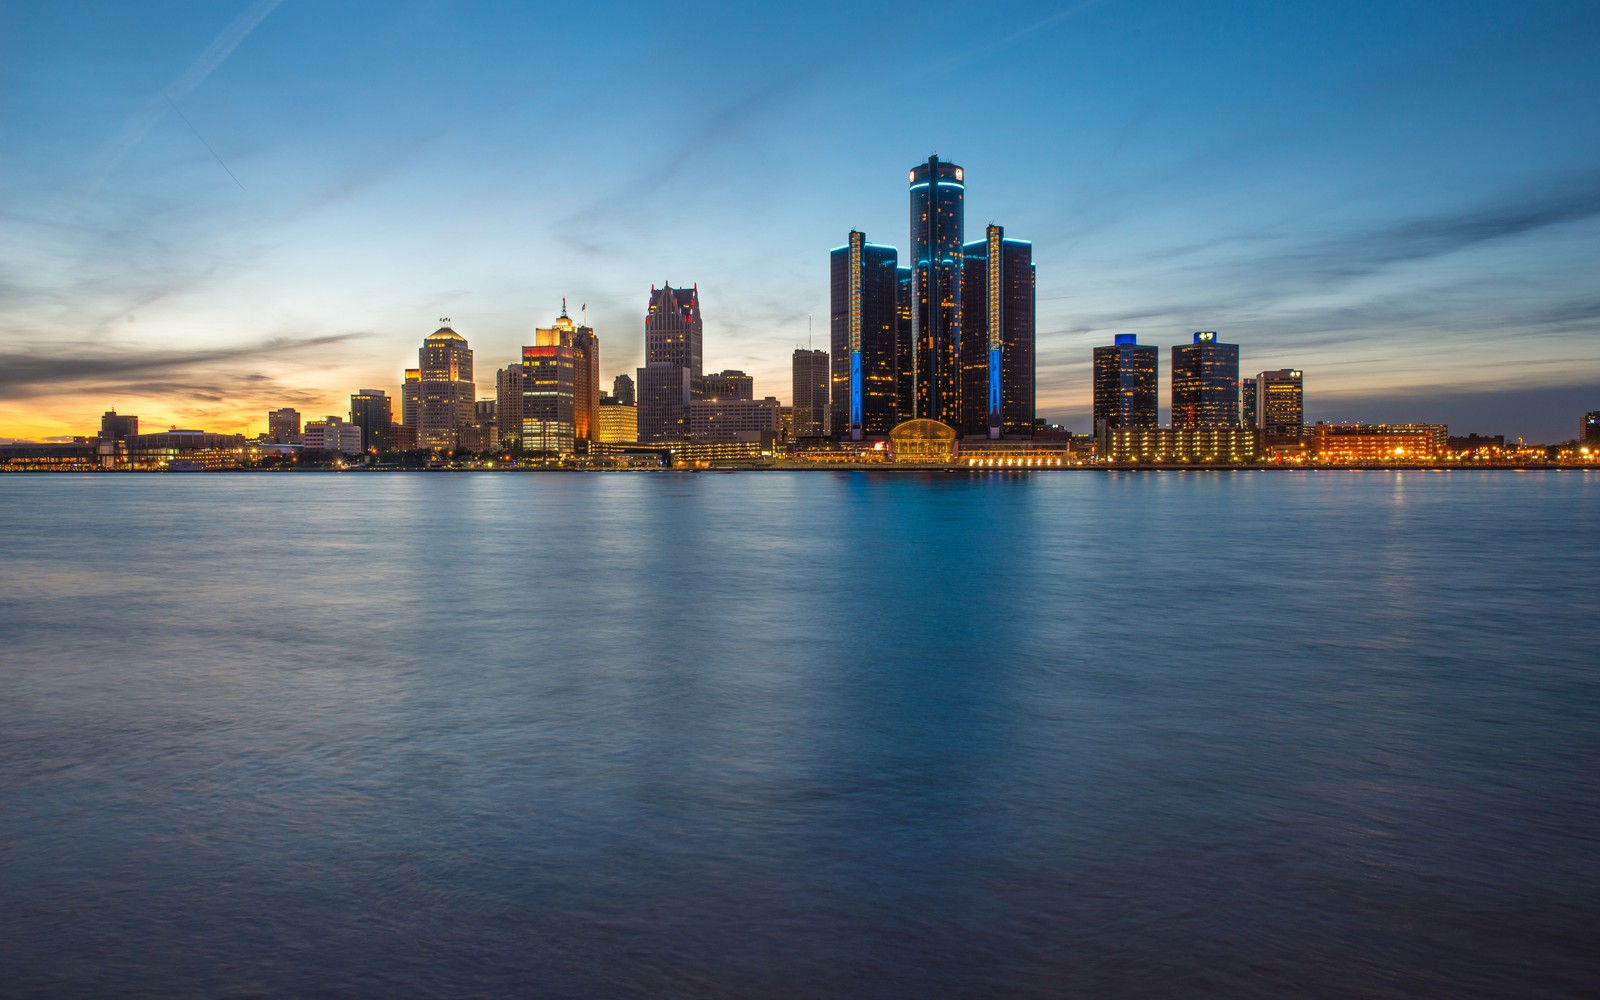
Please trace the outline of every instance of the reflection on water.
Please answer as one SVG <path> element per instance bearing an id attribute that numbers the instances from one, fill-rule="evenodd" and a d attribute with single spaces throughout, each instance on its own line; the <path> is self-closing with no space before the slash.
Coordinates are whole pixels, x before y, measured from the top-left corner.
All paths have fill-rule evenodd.
<path id="1" fill-rule="evenodd" d="M 1580 994 L 1600 972 L 1590 932 L 1600 914 L 1596 600 L 1600 476 L 1584 474 L 771 474 L 0 477 L 0 864 L 0 974 L 17 995 L 782 995 Z"/>

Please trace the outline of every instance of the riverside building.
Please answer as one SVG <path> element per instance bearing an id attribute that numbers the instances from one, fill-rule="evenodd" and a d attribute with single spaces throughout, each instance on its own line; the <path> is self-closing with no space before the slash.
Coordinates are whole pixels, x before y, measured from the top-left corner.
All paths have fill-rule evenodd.
<path id="1" fill-rule="evenodd" d="M 1171 422 L 1174 427 L 1233 427 L 1239 425 L 1239 346 L 1218 341 L 1215 331 L 1194 332 L 1192 344 L 1172 347 Z"/>
<path id="2" fill-rule="evenodd" d="M 1158 347 L 1137 344 L 1134 333 L 1115 334 L 1113 344 L 1095 348 L 1093 352 L 1093 389 L 1092 412 L 1096 435 L 1107 429 L 1154 428 L 1158 421 Z"/>

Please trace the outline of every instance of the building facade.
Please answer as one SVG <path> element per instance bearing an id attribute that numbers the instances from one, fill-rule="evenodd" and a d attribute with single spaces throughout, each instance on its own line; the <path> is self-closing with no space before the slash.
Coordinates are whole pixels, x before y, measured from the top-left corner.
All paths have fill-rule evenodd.
<path id="1" fill-rule="evenodd" d="M 566 302 L 563 298 L 561 313 L 549 328 L 537 328 L 535 334 L 535 346 L 563 346 L 573 349 L 572 361 L 574 368 L 573 403 L 573 425 L 574 441 L 586 443 L 592 439 L 592 430 L 600 397 L 599 384 L 599 340 L 592 328 L 576 323 L 568 316 Z"/>
<path id="2" fill-rule="evenodd" d="M 415 430 L 419 428 L 420 396 L 420 369 L 405 369 L 401 394 L 401 424 Z"/>
<path id="3" fill-rule="evenodd" d="M 1220 343 L 1214 331 L 1194 332 L 1192 344 L 1173 346 L 1172 351 L 1171 422 L 1174 427 L 1233 427 L 1239 425 L 1239 350 L 1237 345 Z"/>
<path id="4" fill-rule="evenodd" d="M 638 409 L 630 403 L 624 403 L 612 397 L 603 397 L 598 408 L 597 416 L 596 441 L 603 443 L 632 443 L 638 441 Z"/>
<path id="5" fill-rule="evenodd" d="M 830 252 L 831 295 L 830 334 L 832 361 L 830 422 L 835 434 L 855 440 L 888 434 L 897 421 L 897 249 L 867 242 L 863 232 L 850 231 L 847 244 Z"/>
<path id="6" fill-rule="evenodd" d="M 299 411 L 288 407 L 268 412 L 267 423 L 267 437 L 271 442 L 279 444 L 301 444 L 301 415 Z"/>
<path id="7" fill-rule="evenodd" d="M 769 444 L 781 435 L 781 402 L 773 396 L 761 400 L 739 399 L 711 399 L 693 400 L 689 405 L 689 438 L 694 441 L 722 441 L 759 440 Z"/>
<path id="8" fill-rule="evenodd" d="M 522 446 L 524 453 L 552 457 L 565 457 L 576 453 L 576 401 L 580 356 L 577 348 L 558 342 L 523 347 Z M 542 339 L 550 339 L 543 336 L 547 331 L 539 331 Z"/>
<path id="9" fill-rule="evenodd" d="M 1180 427 L 1170 428 L 1148 427 L 1110 428 L 1101 436 L 1100 460 L 1113 463 L 1198 464 L 1242 464 L 1256 461 L 1261 453 L 1261 434 L 1254 429 L 1236 425 L 1224 427 Z"/>
<path id="10" fill-rule="evenodd" d="M 829 354 L 823 350 L 798 349 L 793 352 L 792 367 L 793 437 L 821 437 L 828 433 L 829 387 Z"/>
<path id="11" fill-rule="evenodd" d="M 347 455 L 360 455 L 364 449 L 362 429 L 357 424 L 345 422 L 341 417 L 330 415 L 323 420 L 306 422 L 303 431 L 303 447 L 305 451 Z"/>
<path id="12" fill-rule="evenodd" d="M 1114 334 L 1114 344 L 1095 348 L 1093 352 L 1093 389 L 1092 412 L 1095 434 L 1100 435 L 1108 429 L 1153 428 L 1158 424 L 1158 384 L 1159 350 L 1156 346 L 1138 345 L 1134 333 Z"/>
<path id="13" fill-rule="evenodd" d="M 653 287 L 645 321 L 645 366 L 637 370 L 640 440 L 645 442 L 680 440 L 687 434 L 687 407 L 699 384 L 702 375 L 703 329 L 697 287 L 675 289 L 667 285 L 659 289 Z"/>
<path id="14" fill-rule="evenodd" d="M 496 370 L 496 418 L 499 448 L 518 449 L 522 444 L 523 400 L 525 367 L 519 363 Z"/>
<path id="15" fill-rule="evenodd" d="M 460 430 L 473 424 L 476 392 L 473 380 L 473 354 L 464 338 L 446 324 L 426 338 L 419 352 L 418 406 L 417 413 L 420 447 L 448 451 L 459 446 Z"/>
<path id="16" fill-rule="evenodd" d="M 350 397 L 350 422 L 362 431 L 362 447 L 368 452 L 385 452 L 393 449 L 391 430 L 393 422 L 391 402 L 384 391 L 376 389 L 361 389 Z"/>
<path id="17" fill-rule="evenodd" d="M 1448 425 L 1418 424 L 1335 424 L 1319 422 L 1314 427 L 1314 451 L 1317 462 L 1336 464 L 1354 463 L 1406 462 L 1432 459 L 1444 453 L 1448 446 Z"/>
<path id="18" fill-rule="evenodd" d="M 725 370 L 718 373 L 703 375 L 701 379 L 697 399 L 736 399 L 749 400 L 753 399 L 753 377 L 741 371 L 733 370 Z"/>
<path id="19" fill-rule="evenodd" d="M 1251 408 L 1253 419 L 1249 424 L 1261 430 L 1272 439 L 1299 439 L 1304 432 L 1303 372 L 1294 368 L 1260 372 L 1253 380 L 1256 399 Z"/>
<path id="20" fill-rule="evenodd" d="M 961 369 L 962 373 L 962 433 L 998 439 L 1003 436 L 1032 436 L 1035 422 L 1035 273 L 1030 242 L 1005 238 L 1003 227 L 989 224 L 984 240 L 964 245 Z"/>
<path id="21" fill-rule="evenodd" d="M 1600 445 L 1600 411 L 1592 411 L 1585 414 L 1580 429 L 1579 442 L 1588 445 Z"/>
<path id="22" fill-rule="evenodd" d="M 638 407 L 638 432 L 640 442 L 657 442 L 683 440 L 687 435 L 687 409 L 692 397 L 692 375 L 690 369 L 664 362 L 650 363 L 637 371 Z"/>

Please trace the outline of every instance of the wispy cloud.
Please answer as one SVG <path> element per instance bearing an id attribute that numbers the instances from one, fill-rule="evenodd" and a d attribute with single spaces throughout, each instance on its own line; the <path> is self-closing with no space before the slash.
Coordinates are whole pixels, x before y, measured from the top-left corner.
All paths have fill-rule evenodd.
<path id="1" fill-rule="evenodd" d="M 10 346 L 0 352 L 0 401 L 79 393 L 109 392 L 118 395 L 159 395 L 171 393 L 217 401 L 234 398 L 240 389 L 262 382 L 268 376 L 237 372 L 237 367 L 361 339 L 370 334 L 353 332 L 302 338 L 278 337 L 231 347 L 185 351 L 152 350 L 133 347 L 113 348 L 103 344 L 46 342 L 33 349 Z"/>
<path id="2" fill-rule="evenodd" d="M 73 215 L 98 192 L 119 164 L 144 138 L 164 113 L 195 90 L 222 65 L 253 30 L 280 4 L 282 0 L 255 0 L 204 49 L 188 68 L 148 101 L 128 119 L 119 133 L 100 151 L 84 172 L 83 186 L 74 206 Z"/>

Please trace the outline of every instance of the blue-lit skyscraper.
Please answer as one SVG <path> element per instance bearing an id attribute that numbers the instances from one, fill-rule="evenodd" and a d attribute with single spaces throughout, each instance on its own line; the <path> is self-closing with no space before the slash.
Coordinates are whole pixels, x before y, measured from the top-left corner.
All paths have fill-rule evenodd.
<path id="1" fill-rule="evenodd" d="M 1004 435 L 1031 435 L 1034 427 L 1035 397 L 1035 279 L 1031 242 L 1005 238 L 1002 226 L 988 225 L 984 240 L 964 245 L 962 320 L 965 334 L 961 355 L 963 420 L 958 428 L 965 435 L 986 435 L 994 440 Z"/>
<path id="2" fill-rule="evenodd" d="M 864 436 L 887 435 L 897 422 L 897 339 L 899 315 L 897 249 L 867 242 L 862 232 L 851 231 L 846 245 L 833 250 L 830 256 L 831 420 L 832 432 L 842 439 L 861 440 Z"/>
<path id="3" fill-rule="evenodd" d="M 1156 427 L 1158 418 L 1158 347 L 1138 345 L 1134 333 L 1115 334 L 1113 345 L 1097 347 L 1093 350 L 1093 388 L 1092 411 L 1095 435 L 1102 436 L 1111 429 Z"/>
<path id="4" fill-rule="evenodd" d="M 964 177 L 962 168 L 934 157 L 910 170 L 911 335 L 913 340 L 913 413 L 901 415 L 936 419 L 958 428 L 962 425 L 961 382 L 963 275 Z"/>

